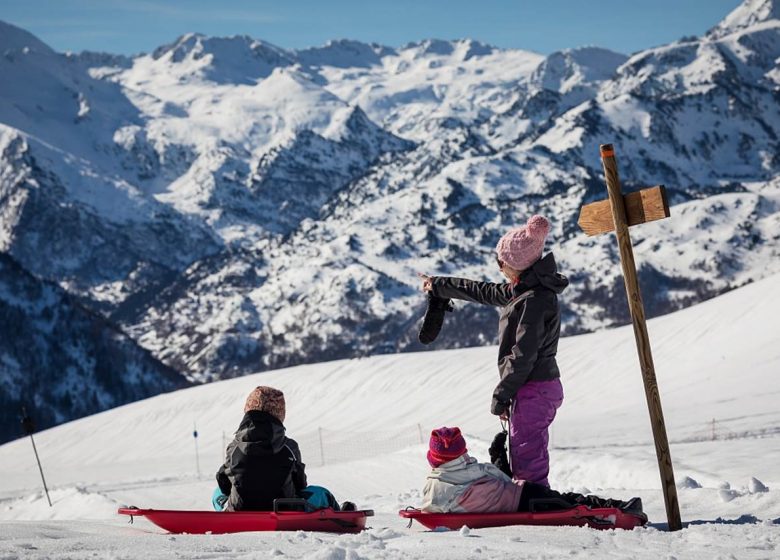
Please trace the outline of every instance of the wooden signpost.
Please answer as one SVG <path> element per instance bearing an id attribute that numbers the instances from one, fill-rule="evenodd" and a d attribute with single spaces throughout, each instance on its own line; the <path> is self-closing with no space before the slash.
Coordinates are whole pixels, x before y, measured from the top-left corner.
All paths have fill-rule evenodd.
<path id="1" fill-rule="evenodd" d="M 582 206 L 578 223 L 587 235 L 596 235 L 615 230 L 618 243 L 622 269 L 648 406 L 663 490 L 669 530 L 675 531 L 682 528 L 672 463 L 654 367 L 629 231 L 629 226 L 665 218 L 670 215 L 664 186 L 656 186 L 626 195 L 622 194 L 613 147 L 610 143 L 599 146 L 608 192 L 608 199 Z"/>

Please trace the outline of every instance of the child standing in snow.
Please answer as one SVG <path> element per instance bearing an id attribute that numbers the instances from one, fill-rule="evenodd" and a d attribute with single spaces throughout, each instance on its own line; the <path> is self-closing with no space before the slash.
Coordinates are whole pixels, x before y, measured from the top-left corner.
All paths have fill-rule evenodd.
<path id="1" fill-rule="evenodd" d="M 481 463 L 467 454 L 466 443 L 458 427 L 443 427 L 432 431 L 427 458 L 432 469 L 428 476 L 423 492 L 423 511 L 438 513 L 469 513 L 549 511 L 564 510 L 583 505 L 595 508 L 617 508 L 645 519 L 640 498 L 633 498 L 625 502 L 591 495 L 587 496 L 576 493 L 560 493 L 540 484 L 511 478 L 495 465 L 487 463 Z"/>
<path id="2" fill-rule="evenodd" d="M 269 511 L 273 509 L 273 501 L 278 498 L 303 498 L 314 508 L 331 507 L 336 510 L 341 509 L 329 490 L 318 486 L 308 486 L 304 463 L 297 443 L 285 435 L 284 420 L 287 412 L 283 391 L 267 386 L 258 386 L 248 395 L 244 408 L 244 415 L 234 438 L 226 448 L 226 460 L 216 475 L 218 486 L 212 497 L 214 508 L 219 511 Z M 342 509 L 354 509 L 354 504 L 345 501 Z"/>
<path id="3" fill-rule="evenodd" d="M 560 328 L 560 312 L 557 296 L 568 286 L 568 280 L 558 272 L 552 252 L 542 258 L 544 243 L 550 228 L 548 219 L 535 214 L 522 226 L 511 230 L 500 239 L 496 247 L 498 268 L 509 282 L 491 283 L 451 277 L 435 277 L 419 274 L 423 281 L 422 289 L 429 294 L 429 305 L 446 303 L 451 298 L 500 307 L 498 365 L 500 380 L 493 393 L 491 412 L 510 422 L 510 460 L 513 478 L 549 486 L 548 429 L 564 399 L 556 357 Z"/>

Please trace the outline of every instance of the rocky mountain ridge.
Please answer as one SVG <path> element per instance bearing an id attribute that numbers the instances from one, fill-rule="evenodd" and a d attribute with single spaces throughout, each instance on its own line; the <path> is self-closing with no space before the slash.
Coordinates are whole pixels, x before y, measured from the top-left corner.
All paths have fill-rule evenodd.
<path id="1" fill-rule="evenodd" d="M 11 257 L 0 252 L 0 401 L 0 443 L 23 435 L 20 423 L 22 405 L 33 417 L 39 430 L 76 418 L 164 392 L 186 387 L 188 383 L 178 372 L 162 364 L 104 318 L 86 308 L 56 285 L 42 281 L 29 274 Z"/>

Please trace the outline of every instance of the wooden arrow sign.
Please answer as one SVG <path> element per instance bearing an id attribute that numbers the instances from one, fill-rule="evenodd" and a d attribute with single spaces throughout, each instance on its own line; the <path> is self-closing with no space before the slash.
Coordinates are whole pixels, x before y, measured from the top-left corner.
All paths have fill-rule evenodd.
<path id="1" fill-rule="evenodd" d="M 669 206 L 664 185 L 659 185 L 623 195 L 627 224 L 632 226 L 665 218 L 670 217 Z M 609 200 L 606 199 L 582 206 L 577 224 L 589 236 L 593 236 L 614 231 L 614 220 Z"/>
<path id="2" fill-rule="evenodd" d="M 609 144 L 600 145 L 602 165 L 607 185 L 608 199 L 589 204 L 582 208 L 578 224 L 590 236 L 615 230 L 630 313 L 632 320 L 640 365 L 655 445 L 666 509 L 669 530 L 675 531 L 682 528 L 672 463 L 646 323 L 629 230 L 629 226 L 664 218 L 670 216 L 664 186 L 656 186 L 626 195 L 622 194 L 613 145 Z"/>

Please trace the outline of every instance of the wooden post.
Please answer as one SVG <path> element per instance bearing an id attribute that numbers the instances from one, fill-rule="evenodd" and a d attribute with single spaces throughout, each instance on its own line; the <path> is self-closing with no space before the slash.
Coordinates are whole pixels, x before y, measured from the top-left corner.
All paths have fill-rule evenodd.
<path id="1" fill-rule="evenodd" d="M 600 145 L 600 152 L 619 249 L 622 269 L 644 385 L 660 472 L 669 529 L 675 531 L 682 528 L 672 463 L 648 335 L 643 305 L 640 292 L 626 214 L 624 199 L 621 189 L 613 146 L 609 144 Z"/>

